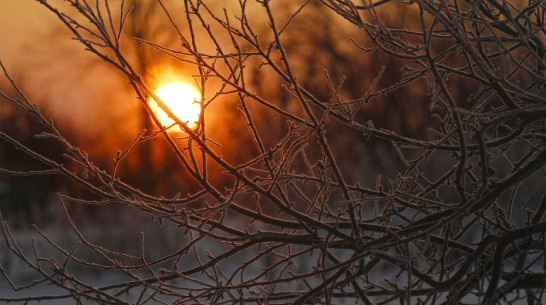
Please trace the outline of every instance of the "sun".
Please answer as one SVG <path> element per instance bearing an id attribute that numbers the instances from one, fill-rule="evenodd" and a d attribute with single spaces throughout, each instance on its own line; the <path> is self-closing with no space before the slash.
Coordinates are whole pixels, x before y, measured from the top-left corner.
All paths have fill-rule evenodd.
<path id="1" fill-rule="evenodd" d="M 201 95 L 194 87 L 186 83 L 178 82 L 169 82 L 161 85 L 155 90 L 155 94 L 159 97 L 174 114 L 180 120 L 187 123 L 188 127 L 195 128 L 198 123 L 201 110 L 200 103 Z M 159 106 L 153 98 L 149 98 L 149 104 L 153 112 L 158 118 L 163 126 L 167 127 L 174 124 L 174 120 L 169 117 Z"/>

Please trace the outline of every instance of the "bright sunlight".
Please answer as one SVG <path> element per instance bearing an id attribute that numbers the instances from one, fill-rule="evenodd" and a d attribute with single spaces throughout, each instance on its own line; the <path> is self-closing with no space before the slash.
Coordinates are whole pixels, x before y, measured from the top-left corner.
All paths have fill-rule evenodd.
<path id="1" fill-rule="evenodd" d="M 159 86 L 155 91 L 156 94 L 166 105 L 182 122 L 186 122 L 189 128 L 195 128 L 198 122 L 201 109 L 199 104 L 200 98 L 200 93 L 192 86 L 186 83 L 176 82 L 170 82 Z M 169 126 L 175 122 L 162 110 L 154 99 L 150 98 L 149 101 L 150 107 L 164 126 Z"/>

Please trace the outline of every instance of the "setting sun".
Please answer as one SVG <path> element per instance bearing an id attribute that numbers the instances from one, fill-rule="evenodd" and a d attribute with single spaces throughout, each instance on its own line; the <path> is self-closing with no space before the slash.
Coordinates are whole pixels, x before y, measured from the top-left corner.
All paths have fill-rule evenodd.
<path id="1" fill-rule="evenodd" d="M 179 82 L 169 82 L 158 87 L 155 91 L 156 94 L 177 117 L 183 122 L 187 122 L 188 127 L 195 128 L 198 122 L 201 109 L 199 104 L 200 98 L 200 93 L 192 86 L 188 84 Z M 149 101 L 150 107 L 164 126 L 171 126 L 174 122 L 159 106 L 154 99 L 150 98 Z"/>

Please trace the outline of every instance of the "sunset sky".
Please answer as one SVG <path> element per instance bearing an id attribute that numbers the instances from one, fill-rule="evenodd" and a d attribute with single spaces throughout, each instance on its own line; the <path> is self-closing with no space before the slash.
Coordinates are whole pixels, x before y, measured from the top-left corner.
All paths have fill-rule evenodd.
<path id="1" fill-rule="evenodd" d="M 64 124 L 68 123 L 77 130 L 85 129 L 84 135 L 94 138 L 105 128 L 101 123 L 114 120 L 97 120 L 97 114 L 118 118 L 125 117 L 124 123 L 116 128 L 131 128 L 133 121 L 126 117 L 127 110 L 139 105 L 126 98 L 127 93 L 119 90 L 103 94 L 105 85 L 120 86 L 110 73 L 105 73 L 93 62 L 94 58 L 84 51 L 82 46 L 71 39 L 71 35 L 55 16 L 36 1 L 30 0 L 1 0 L 0 7 L 0 58 L 9 72 L 33 102 L 42 108 L 47 108 L 47 113 L 59 123 Z M 118 107 L 111 107 L 105 111 L 104 105 L 112 105 L 115 99 Z M 108 103 L 94 103 L 100 99 Z"/>
<path id="2" fill-rule="evenodd" d="M 47 31 L 47 27 L 52 24 L 54 17 L 49 13 L 35 1 L 25 0 L 2 0 L 0 3 L 0 40 L 2 47 L 0 50 L 0 57 L 6 65 L 13 66 L 25 62 L 26 57 L 30 56 L 38 44 L 46 44 L 46 41 L 39 41 Z"/>

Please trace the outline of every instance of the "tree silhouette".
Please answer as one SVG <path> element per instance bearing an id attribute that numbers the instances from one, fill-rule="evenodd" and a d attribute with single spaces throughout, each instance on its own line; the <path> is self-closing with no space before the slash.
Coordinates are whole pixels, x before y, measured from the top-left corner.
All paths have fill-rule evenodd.
<path id="1" fill-rule="evenodd" d="M 0 138 L 48 167 L 45 171 L 61 174 L 88 190 L 96 199 L 86 200 L 61 195 L 61 203 L 79 242 L 68 246 L 43 233 L 42 237 L 59 253 L 45 256 L 39 251 L 23 251 L 4 221 L 2 231 L 8 248 L 42 279 L 23 286 L 26 290 L 45 282 L 65 290 L 60 294 L 0 298 L 5 301 L 21 301 L 70 299 L 101 304 L 264 303 L 284 304 L 331 303 L 395 304 L 540 303 L 544 297 L 545 231 L 546 194 L 544 184 L 546 113 L 544 36 L 544 3 L 540 1 L 519 2 L 418 0 L 409 2 L 332 0 L 292 2 L 242 1 L 225 4 L 225 8 L 200 0 L 185 0 L 177 10 L 155 2 L 169 24 L 177 45 L 168 47 L 136 36 L 142 46 L 193 66 L 202 95 L 200 125 L 194 130 L 176 117 L 160 100 L 121 47 L 125 26 L 132 14 L 124 5 L 116 16 L 109 1 L 68 0 L 72 13 L 64 13 L 46 0 L 38 0 L 65 25 L 85 48 L 124 74 L 155 125 L 154 135 L 167 142 L 172 157 L 193 181 L 173 181 L 181 191 L 174 196 L 154 196 L 123 182 L 116 171 L 128 153 L 143 140 L 142 134 L 116 156 L 112 168 L 98 168 L 89 155 L 72 145 L 22 92 L 4 98 L 32 115 L 48 129 L 41 134 L 65 147 L 64 159 L 56 162 L 0 131 Z M 143 234 L 126 238 L 141 242 L 138 250 L 120 251 L 90 240 L 70 217 L 68 205 L 88 204 L 107 209 L 115 202 L 154 220 L 158 226 L 173 226 L 186 235 L 171 249 L 156 248 Z M 182 138 L 164 129 L 146 101 L 152 96 L 185 134 Z M 94 283 L 81 276 L 82 269 L 116 275 L 116 283 Z M 9 169 L 12 174 L 44 174 L 44 170 L 32 172 Z M 190 185 L 200 189 L 184 196 Z M 373 166 L 384 161 L 390 166 Z M 318 42 L 306 45 L 297 41 Z"/>

